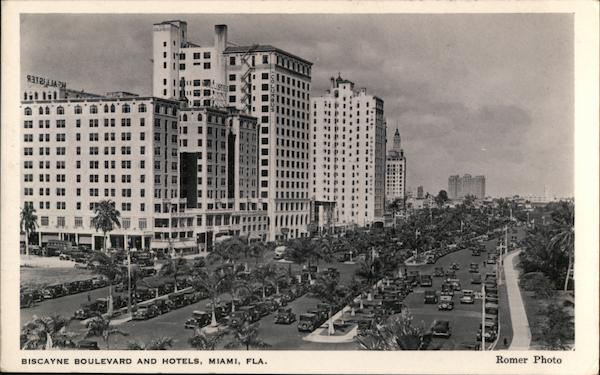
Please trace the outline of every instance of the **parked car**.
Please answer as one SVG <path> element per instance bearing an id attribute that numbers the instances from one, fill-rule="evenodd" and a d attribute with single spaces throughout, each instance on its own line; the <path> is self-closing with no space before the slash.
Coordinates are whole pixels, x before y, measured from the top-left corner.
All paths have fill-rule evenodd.
<path id="1" fill-rule="evenodd" d="M 481 284 L 482 281 L 481 274 L 473 274 L 471 278 L 471 284 Z"/>
<path id="2" fill-rule="evenodd" d="M 471 263 L 469 268 L 469 272 L 472 273 L 478 273 L 479 271 L 479 264 L 477 263 Z"/>
<path id="3" fill-rule="evenodd" d="M 424 294 L 424 303 L 427 304 L 434 304 L 438 303 L 438 298 L 437 294 L 435 290 L 426 290 Z"/>
<path id="4" fill-rule="evenodd" d="M 425 287 L 431 287 L 432 285 L 433 279 L 432 281 L 432 276 L 427 274 L 424 274 L 420 276 L 420 286 Z"/>
<path id="5" fill-rule="evenodd" d="M 184 327 L 193 329 L 197 328 L 201 328 L 211 323 L 212 318 L 212 314 L 208 312 L 196 310 L 192 312 L 192 317 L 186 320 Z"/>
<path id="6" fill-rule="evenodd" d="M 435 267 L 433 274 L 434 277 L 443 277 L 444 275 L 444 271 L 442 267 Z"/>
<path id="7" fill-rule="evenodd" d="M 249 320 L 249 313 L 243 310 L 239 310 L 230 314 L 228 323 L 229 327 L 235 328 L 243 325 L 244 323 L 245 322 Z"/>
<path id="8" fill-rule="evenodd" d="M 98 344 L 96 341 L 90 340 L 81 340 L 77 342 L 76 347 L 79 350 L 99 350 Z"/>
<path id="9" fill-rule="evenodd" d="M 297 327 L 298 331 L 303 332 L 311 332 L 316 329 L 319 325 L 319 319 L 318 315 L 311 313 L 303 313 L 305 314 L 300 314 Z"/>
<path id="10" fill-rule="evenodd" d="M 33 294 L 30 292 L 21 292 L 20 295 L 20 308 L 24 308 L 33 306 L 34 302 Z"/>
<path id="11" fill-rule="evenodd" d="M 451 269 L 457 271 L 455 270 L 459 270 L 460 268 L 460 264 L 459 264 L 455 262 L 453 262 L 451 266 Z"/>
<path id="12" fill-rule="evenodd" d="M 464 290 L 466 291 L 463 291 L 463 294 L 460 299 L 460 303 L 463 304 L 474 304 L 475 298 L 474 300 L 474 295 L 473 291 L 468 290 Z M 469 293 L 464 293 L 466 292 L 471 292 Z"/>
<path id="13" fill-rule="evenodd" d="M 451 335 L 451 329 L 450 322 L 445 320 L 434 320 L 434 321 L 431 326 L 430 332 L 432 336 L 436 337 L 440 337 L 449 338 Z"/>
<path id="14" fill-rule="evenodd" d="M 248 321 L 252 323 L 253 323 L 259 320 L 261 316 L 255 305 L 251 305 L 247 306 L 243 306 L 239 308 L 239 311 L 245 311 L 248 315 Z"/>
<path id="15" fill-rule="evenodd" d="M 142 306 L 137 309 L 138 310 L 133 313 L 132 319 L 135 320 L 145 320 L 150 319 L 159 315 L 159 311 L 156 305 L 149 305 L 147 306 Z"/>
<path id="16" fill-rule="evenodd" d="M 454 309 L 454 303 L 452 300 L 452 296 L 445 295 L 440 297 L 440 301 L 438 306 L 438 310 L 443 311 L 449 311 Z"/>
<path id="17" fill-rule="evenodd" d="M 290 324 L 296 321 L 296 317 L 291 308 L 285 308 L 283 307 L 278 309 L 276 313 L 274 318 L 275 324 Z"/>
<path id="18" fill-rule="evenodd" d="M 442 296 L 447 295 L 453 296 L 454 294 L 454 288 L 452 284 L 446 282 L 442 284 L 441 294 Z"/>
<path id="19" fill-rule="evenodd" d="M 167 300 L 161 299 L 157 300 L 155 300 L 153 304 L 157 307 L 159 315 L 170 312 L 171 311 L 171 307 Z"/>
<path id="20" fill-rule="evenodd" d="M 97 313 L 97 311 L 93 309 L 92 308 L 92 304 L 83 304 L 81 307 L 74 312 L 74 319 L 80 320 L 84 320 L 89 318 L 93 315 Z"/>

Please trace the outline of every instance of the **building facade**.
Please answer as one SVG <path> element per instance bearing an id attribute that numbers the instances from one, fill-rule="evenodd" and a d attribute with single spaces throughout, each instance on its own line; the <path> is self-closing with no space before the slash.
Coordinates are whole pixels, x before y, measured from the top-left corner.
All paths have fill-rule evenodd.
<path id="1" fill-rule="evenodd" d="M 115 92 L 108 96 L 89 94 L 73 94 L 63 85 L 45 99 L 41 93 L 48 89 L 43 83 L 27 82 L 21 108 L 22 143 L 21 174 L 21 202 L 35 207 L 39 220 L 38 241 L 40 245 L 55 239 L 67 240 L 96 249 L 103 247 L 102 233 L 95 230 L 91 222 L 96 204 L 102 200 L 112 200 L 121 214 L 121 226 L 110 233 L 110 246 L 124 248 L 130 239 L 133 247 L 158 250 L 173 249 L 193 249 L 195 245 L 193 234 L 193 218 L 185 213 L 185 201 L 179 197 L 178 130 L 178 102 L 166 99 L 121 95 Z"/>
<path id="2" fill-rule="evenodd" d="M 166 21 L 154 25 L 153 32 L 153 94 L 159 97 L 185 100 L 190 108 L 209 106 L 219 108 L 233 107 L 242 113 L 256 117 L 259 130 L 259 203 L 262 210 L 268 212 L 268 240 L 276 240 L 306 236 L 310 210 L 309 189 L 309 107 L 312 63 L 270 45 L 228 46 L 227 25 L 215 25 L 214 46 L 202 47 L 189 41 L 187 37 L 187 24 L 183 21 Z"/>
<path id="3" fill-rule="evenodd" d="M 461 177 L 457 175 L 450 176 L 448 180 L 448 195 L 450 199 L 461 199 L 468 195 L 472 195 L 480 199 L 485 198 L 485 191 L 486 187 L 485 176 L 481 175 L 472 177 L 470 174 L 466 174 Z"/>
<path id="4" fill-rule="evenodd" d="M 366 89 L 355 91 L 353 82 L 338 77 L 331 79 L 331 87 L 324 96 L 311 98 L 312 122 L 312 169 L 311 188 L 315 206 L 322 210 L 326 207 L 333 211 L 333 220 L 335 225 L 342 226 L 352 225 L 367 226 L 378 221 L 383 222 L 385 199 L 386 128 L 384 117 L 383 100 L 373 95 L 368 95 Z M 313 217 L 317 218 L 325 214 L 314 213 Z M 323 226 L 321 221 L 317 226 Z"/>
<path id="5" fill-rule="evenodd" d="M 394 135 L 393 148 L 388 152 L 386 160 L 386 200 L 389 202 L 399 199 L 405 200 L 406 194 L 406 159 L 402 148 L 401 147 L 401 138 L 398 128 Z"/>

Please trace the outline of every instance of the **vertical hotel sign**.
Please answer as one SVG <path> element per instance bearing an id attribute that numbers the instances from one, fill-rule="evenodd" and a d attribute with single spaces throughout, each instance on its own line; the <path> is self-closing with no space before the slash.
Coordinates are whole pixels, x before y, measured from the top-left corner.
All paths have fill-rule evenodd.
<path id="1" fill-rule="evenodd" d="M 45 87 L 49 87 L 66 88 L 66 82 L 62 81 L 59 81 L 33 75 L 27 75 L 26 78 L 27 78 L 27 82 L 30 83 L 37 84 Z"/>
<path id="2" fill-rule="evenodd" d="M 271 60 L 270 67 L 270 112 L 274 112 L 275 110 L 275 85 L 276 87 L 275 78 L 275 73 L 273 67 L 274 65 Z M 270 59 L 273 59 L 274 55 L 270 55 Z"/>

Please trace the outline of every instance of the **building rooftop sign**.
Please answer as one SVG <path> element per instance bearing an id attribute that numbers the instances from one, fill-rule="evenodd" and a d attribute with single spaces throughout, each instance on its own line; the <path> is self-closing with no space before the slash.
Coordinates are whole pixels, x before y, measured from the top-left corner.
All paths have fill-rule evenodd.
<path id="1" fill-rule="evenodd" d="M 66 82 L 62 81 L 59 81 L 42 77 L 31 75 L 27 75 L 27 82 L 30 83 L 38 84 L 47 87 L 51 87 L 66 88 Z"/>

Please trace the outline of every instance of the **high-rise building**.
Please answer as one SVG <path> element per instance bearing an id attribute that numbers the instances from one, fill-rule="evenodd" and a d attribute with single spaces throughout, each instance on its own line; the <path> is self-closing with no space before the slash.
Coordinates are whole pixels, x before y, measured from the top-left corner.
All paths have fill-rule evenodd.
<path id="1" fill-rule="evenodd" d="M 39 79 L 28 79 L 21 104 L 22 150 L 21 175 L 22 181 L 21 202 L 34 207 L 39 218 L 38 241 L 40 245 L 59 239 L 98 249 L 103 248 L 103 236 L 93 225 L 94 209 L 100 200 L 112 200 L 121 214 L 121 226 L 110 232 L 108 246 L 124 248 L 130 242 L 136 248 L 191 250 L 196 248 L 193 231 L 193 217 L 185 213 L 185 200 L 179 197 L 178 130 L 178 101 L 152 97 L 142 97 L 119 92 L 102 95 L 90 94 L 66 89 L 66 83 L 50 87 Z"/>
<path id="2" fill-rule="evenodd" d="M 451 175 L 448 180 L 448 195 L 450 199 L 461 199 L 468 195 L 472 195 L 478 198 L 485 198 L 485 176 L 482 175 L 473 177 L 469 174 L 466 174 L 461 177 L 457 175 Z"/>
<path id="3" fill-rule="evenodd" d="M 458 198 L 458 186 L 460 177 L 457 175 L 451 175 L 448 179 L 448 191 L 447 191 L 449 199 L 454 199 Z"/>
<path id="4" fill-rule="evenodd" d="M 336 225 L 346 225 L 353 224 L 364 226 L 383 220 L 385 196 L 386 125 L 384 118 L 383 100 L 373 95 L 368 95 L 366 89 L 354 90 L 354 83 L 339 77 L 331 79 L 331 88 L 322 96 L 311 99 L 312 121 L 312 175 L 311 184 L 315 207 L 322 209 L 327 206 L 334 210 L 334 221 Z M 316 214 L 312 217 L 320 217 Z"/>
<path id="5" fill-rule="evenodd" d="M 391 202 L 397 199 L 404 199 L 406 194 L 405 192 L 406 186 L 406 159 L 402 148 L 401 147 L 401 139 L 399 129 L 396 129 L 394 136 L 392 149 L 388 151 L 386 162 L 386 200 Z"/>
<path id="6" fill-rule="evenodd" d="M 423 186 L 418 186 L 417 189 L 417 198 L 420 199 L 424 198 L 424 190 Z"/>
<path id="7" fill-rule="evenodd" d="M 180 147 L 181 197 L 186 199 L 186 211 L 196 218 L 196 235 L 200 248 L 210 248 L 212 241 L 235 236 L 251 240 L 265 240 L 268 233 L 268 216 L 259 203 L 258 174 L 259 155 L 258 150 L 258 128 L 256 118 L 231 111 L 209 108 L 189 108 L 180 111 Z"/>
<path id="8" fill-rule="evenodd" d="M 157 97 L 184 99 L 191 108 L 206 106 L 222 108 L 233 107 L 245 114 L 257 117 L 259 132 L 259 201 L 261 208 L 269 214 L 269 240 L 306 236 L 310 210 L 309 189 L 309 113 L 311 70 L 312 63 L 283 50 L 269 45 L 228 46 L 227 25 L 215 25 L 214 46 L 202 47 L 187 40 L 187 24 L 183 21 L 166 21 L 154 25 L 153 60 L 154 67 L 153 92 Z"/>

